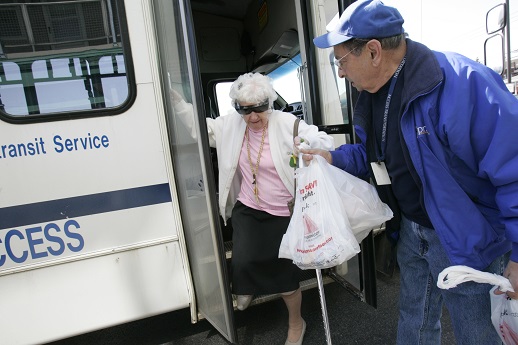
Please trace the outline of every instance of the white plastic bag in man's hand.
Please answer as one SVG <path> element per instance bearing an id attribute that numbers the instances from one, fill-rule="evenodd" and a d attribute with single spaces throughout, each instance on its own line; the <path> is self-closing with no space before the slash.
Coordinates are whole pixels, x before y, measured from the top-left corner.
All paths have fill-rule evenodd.
<path id="1" fill-rule="evenodd" d="M 380 199 L 374 186 L 330 164 L 327 164 L 323 167 L 326 178 L 330 180 L 337 190 L 341 198 L 352 230 L 358 242 L 361 242 L 370 232 L 374 227 L 378 227 L 386 221 L 390 220 L 393 216 L 392 210 L 384 203 Z M 317 159 L 324 159 L 319 156 Z"/>
<path id="2" fill-rule="evenodd" d="M 505 294 L 496 295 L 494 292 L 498 287 L 502 292 L 510 291 L 515 292 L 508 279 L 502 276 L 495 274 L 476 270 L 466 266 L 458 265 L 445 268 L 438 276 L 437 285 L 439 288 L 446 289 L 454 288 L 459 284 L 464 282 L 471 281 L 496 285 L 490 290 L 491 312 L 491 319 L 496 331 L 505 345 L 518 345 L 518 300 L 511 299 Z"/>
<path id="3" fill-rule="evenodd" d="M 303 269 L 322 269 L 337 266 L 357 254 L 361 250 L 351 230 L 343 204 L 334 184 L 326 175 L 323 167 L 329 164 L 320 156 L 316 156 L 307 167 L 299 168 L 296 173 L 297 181 L 297 189 L 294 210 L 290 223 L 281 243 L 279 257 L 292 259 L 295 264 Z"/>
<path id="4" fill-rule="evenodd" d="M 495 286 L 490 290 L 491 306 L 491 319 L 494 326 L 502 341 L 506 345 L 518 345 L 518 300 L 514 300 L 508 297 L 507 294 L 502 294 L 498 295 L 493 292 L 499 287 Z"/>

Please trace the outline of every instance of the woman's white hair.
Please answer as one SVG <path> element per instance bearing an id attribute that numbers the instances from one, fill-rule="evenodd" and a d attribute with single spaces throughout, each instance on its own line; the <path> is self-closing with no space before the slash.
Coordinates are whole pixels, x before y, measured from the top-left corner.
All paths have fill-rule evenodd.
<path id="1" fill-rule="evenodd" d="M 278 98 L 277 94 L 273 88 L 272 81 L 270 77 L 257 73 L 247 73 L 238 77 L 236 81 L 232 85 L 230 89 L 229 95 L 232 100 L 232 105 L 234 106 L 240 103 L 246 103 L 257 104 L 268 100 L 270 108 L 273 106 L 273 102 Z"/>

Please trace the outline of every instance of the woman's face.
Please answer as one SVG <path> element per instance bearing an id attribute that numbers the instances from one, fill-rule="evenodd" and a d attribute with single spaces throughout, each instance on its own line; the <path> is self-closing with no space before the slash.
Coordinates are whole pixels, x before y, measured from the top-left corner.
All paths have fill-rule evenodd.
<path id="1" fill-rule="evenodd" d="M 257 104 L 244 102 L 238 102 L 240 108 L 236 109 L 241 115 L 243 119 L 247 124 L 249 128 L 256 131 L 261 129 L 268 124 L 269 109 L 269 105 L 268 101 Z"/>

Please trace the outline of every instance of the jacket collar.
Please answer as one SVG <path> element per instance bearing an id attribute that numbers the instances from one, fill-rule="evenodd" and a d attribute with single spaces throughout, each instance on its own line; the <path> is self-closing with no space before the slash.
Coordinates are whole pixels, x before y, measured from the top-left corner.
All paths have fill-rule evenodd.
<path id="1" fill-rule="evenodd" d="M 443 79 L 443 73 L 434 52 L 424 45 L 420 43 L 408 39 L 406 40 L 407 48 L 407 60 L 405 65 L 404 84 L 404 88 L 402 96 L 402 105 L 406 106 L 406 104 L 420 95 L 426 94 L 436 87 Z"/>
<path id="2" fill-rule="evenodd" d="M 401 103 L 403 109 L 406 109 L 408 103 L 421 95 L 427 94 L 443 81 L 443 73 L 434 52 L 421 43 L 415 42 L 409 39 L 406 39 L 407 48 L 404 78 L 404 85 Z M 367 130 L 370 128 L 371 118 L 371 94 L 365 91 L 359 93 L 359 98 L 355 106 L 354 115 L 354 125 L 358 125 Z"/>

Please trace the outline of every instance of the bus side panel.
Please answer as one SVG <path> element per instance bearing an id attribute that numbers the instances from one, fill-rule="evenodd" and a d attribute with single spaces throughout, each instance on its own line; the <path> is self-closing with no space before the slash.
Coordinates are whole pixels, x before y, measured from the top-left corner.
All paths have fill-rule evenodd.
<path id="1" fill-rule="evenodd" d="M 37 344 L 56 340 L 169 311 L 187 307 L 189 302 L 188 292 L 185 284 L 180 283 L 184 278 L 180 249 L 177 242 L 168 242 L 160 245 L 98 257 L 21 273 L 5 276 L 0 279 L 3 292 L 0 297 L 0 338 L 2 344 Z"/>

